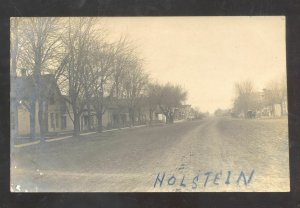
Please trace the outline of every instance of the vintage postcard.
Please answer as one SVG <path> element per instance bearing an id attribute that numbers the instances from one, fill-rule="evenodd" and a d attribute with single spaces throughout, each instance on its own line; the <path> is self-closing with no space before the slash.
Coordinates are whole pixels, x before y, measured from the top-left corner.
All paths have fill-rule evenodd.
<path id="1" fill-rule="evenodd" d="M 245 16 L 219 17 L 14 17 L 10 18 L 11 128 L 11 192 L 290 192 L 286 61 L 285 16 Z"/>

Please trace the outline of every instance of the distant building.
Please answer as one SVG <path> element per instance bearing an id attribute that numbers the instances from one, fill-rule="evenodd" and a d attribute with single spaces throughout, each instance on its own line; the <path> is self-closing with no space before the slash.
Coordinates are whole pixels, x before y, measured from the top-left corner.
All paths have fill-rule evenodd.
<path id="1" fill-rule="evenodd" d="M 174 120 L 180 120 L 189 119 L 191 116 L 191 105 L 182 105 L 180 106 L 175 109 L 174 116 Z"/>
<path id="2" fill-rule="evenodd" d="M 281 99 L 277 99 L 271 102 L 268 99 L 269 91 L 266 89 L 262 89 L 264 90 L 256 94 L 256 95 L 260 95 L 255 99 L 257 102 L 257 104 L 253 110 L 256 111 L 256 117 L 279 117 L 284 116 L 288 114 L 287 103 L 287 96 L 285 96 L 280 100 Z"/>

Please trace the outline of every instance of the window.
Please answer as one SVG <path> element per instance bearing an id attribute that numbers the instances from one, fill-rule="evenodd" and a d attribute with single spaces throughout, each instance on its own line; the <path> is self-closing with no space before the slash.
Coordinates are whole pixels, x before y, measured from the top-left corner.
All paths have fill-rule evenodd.
<path id="1" fill-rule="evenodd" d="M 58 113 L 55 114 L 56 122 L 56 128 L 59 128 L 59 119 L 58 115 L 59 117 Z"/>

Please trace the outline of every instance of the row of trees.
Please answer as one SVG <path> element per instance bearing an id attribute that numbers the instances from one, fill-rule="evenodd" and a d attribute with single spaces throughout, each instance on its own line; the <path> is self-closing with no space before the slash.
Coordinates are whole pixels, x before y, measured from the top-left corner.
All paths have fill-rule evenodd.
<path id="1" fill-rule="evenodd" d="M 47 116 L 45 105 L 48 98 L 46 94 L 42 92 L 42 75 L 49 73 L 54 75 L 63 99 L 71 106 L 71 116 L 74 126 L 74 135 L 78 135 L 80 131 L 80 117 L 85 109 L 91 114 L 92 109 L 96 114 L 98 131 L 102 132 L 102 117 L 107 107 L 111 104 L 119 105 L 121 101 L 126 103 L 131 123 L 134 126 L 136 109 L 141 105 L 147 105 L 151 121 L 153 112 L 158 107 L 166 117 L 167 123 L 173 123 L 174 111 L 187 98 L 187 93 L 179 86 L 168 84 L 163 85 L 151 83 L 149 76 L 143 68 L 143 61 L 137 54 L 135 47 L 126 37 L 121 37 L 117 42 L 107 41 L 107 31 L 101 25 L 98 18 L 60 18 L 46 17 L 44 18 L 11 18 L 11 70 L 13 74 L 18 74 L 20 69 L 26 69 L 27 75 L 33 78 L 35 92 L 29 103 L 29 109 L 31 120 L 31 134 L 35 136 L 35 121 L 36 101 L 38 105 L 38 119 L 41 137 L 47 132 L 45 127 Z"/>
<path id="2" fill-rule="evenodd" d="M 246 115 L 249 110 L 259 110 L 266 106 L 270 106 L 273 108 L 275 104 L 281 104 L 281 111 L 283 111 L 283 103 L 287 96 L 287 85 L 285 76 L 280 80 L 273 80 L 268 83 L 264 89 L 260 92 L 255 90 L 255 87 L 252 81 L 248 80 L 235 83 L 236 96 L 234 100 L 234 104 L 232 110 L 235 115 L 243 114 Z"/>
<path id="3" fill-rule="evenodd" d="M 149 107 L 150 111 L 150 121 L 152 121 L 152 115 L 154 110 L 158 107 L 161 112 L 166 116 L 166 123 L 173 123 L 174 121 L 174 115 L 176 108 L 180 106 L 182 102 L 186 100 L 187 96 L 187 92 L 177 85 L 173 85 L 169 83 L 165 85 L 161 85 L 156 83 L 157 84 L 149 84 L 148 87 L 147 93 Z"/>

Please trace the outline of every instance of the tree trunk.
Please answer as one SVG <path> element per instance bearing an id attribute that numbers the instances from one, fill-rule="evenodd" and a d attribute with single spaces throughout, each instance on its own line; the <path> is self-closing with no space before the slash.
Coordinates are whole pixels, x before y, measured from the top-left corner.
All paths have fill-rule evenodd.
<path id="1" fill-rule="evenodd" d="M 39 106 L 38 113 L 39 128 L 40 130 L 40 137 L 41 141 L 44 141 L 44 137 L 45 131 L 44 132 L 45 126 L 44 128 L 45 124 L 44 126 L 45 122 L 44 115 L 44 107 L 42 98 L 40 96 L 40 99 L 38 101 L 38 108 Z"/>
<path id="2" fill-rule="evenodd" d="M 48 102 L 45 102 L 44 117 L 44 132 L 45 134 L 49 132 L 48 125 Z"/>
<path id="3" fill-rule="evenodd" d="M 78 136 L 80 133 L 80 117 L 78 113 L 74 113 L 74 129 L 73 134 L 74 136 Z"/>
<path id="4" fill-rule="evenodd" d="M 173 124 L 174 122 L 174 117 L 175 116 L 171 115 L 170 114 L 169 123 Z"/>
<path id="5" fill-rule="evenodd" d="M 164 114 L 166 117 L 166 124 L 170 124 L 174 123 L 174 114 L 173 116 L 171 112 L 168 112 Z"/>
<path id="6" fill-rule="evenodd" d="M 31 103 L 30 104 L 30 132 L 31 138 L 35 139 L 36 135 L 35 129 L 35 125 L 36 111 L 36 105 L 35 107 L 36 102 L 35 99 L 32 99 Z"/>
<path id="7" fill-rule="evenodd" d="M 134 111 L 131 107 L 129 110 L 129 114 L 131 122 L 130 122 L 132 127 L 133 125 L 134 127 L 135 123 L 134 119 L 135 121 L 134 116 Z"/>
<path id="8" fill-rule="evenodd" d="M 103 122 L 102 124 L 103 120 L 103 114 L 101 113 L 97 113 L 97 121 L 98 127 L 97 125 L 97 130 L 100 134 L 103 130 Z"/>
<path id="9" fill-rule="evenodd" d="M 14 153 L 17 149 L 18 148 L 13 148 L 15 143 L 16 138 L 18 134 L 18 108 L 17 103 L 18 101 L 16 93 L 17 93 L 15 88 L 16 84 L 16 75 L 17 63 L 18 45 L 18 41 L 19 43 L 18 36 L 18 20 L 14 18 L 14 21 L 10 23 L 14 24 L 15 30 L 14 32 L 15 36 L 15 38 L 13 42 L 12 40 L 11 55 L 11 92 L 13 92 L 11 99 L 12 104 L 11 105 L 11 112 L 14 117 L 13 124 L 11 125 L 14 125 L 14 129 L 11 129 L 11 137 L 10 146 L 11 156 L 11 160 L 13 160 L 14 154 Z"/>
<path id="10" fill-rule="evenodd" d="M 138 112 L 138 124 L 141 125 L 142 124 L 141 111 L 140 109 Z"/>
<path id="11" fill-rule="evenodd" d="M 89 99 L 88 100 L 87 104 L 88 116 L 88 124 L 87 122 L 88 127 L 88 131 L 89 131 L 93 130 L 91 128 L 91 109 Z"/>
<path id="12" fill-rule="evenodd" d="M 169 116 L 166 112 L 166 114 L 164 114 L 166 118 L 166 124 L 169 124 L 169 119 L 170 121 Z"/>
<path id="13" fill-rule="evenodd" d="M 151 108 L 149 111 L 149 115 L 150 123 L 151 125 L 153 121 L 153 112 Z"/>
<path id="14" fill-rule="evenodd" d="M 272 117 L 275 117 L 275 109 L 274 104 L 272 104 L 271 113 Z"/>
<path id="15" fill-rule="evenodd" d="M 133 109 L 132 112 L 132 126 L 135 126 L 135 114 Z"/>

